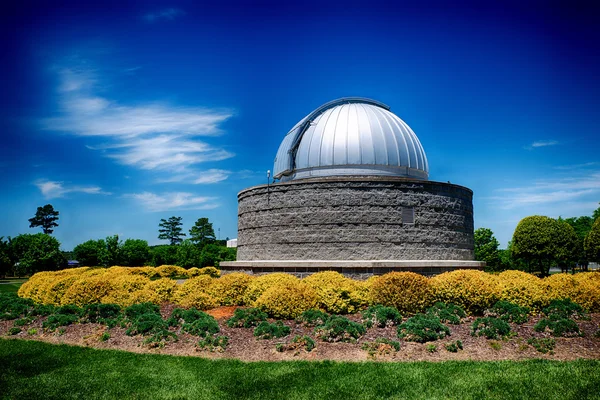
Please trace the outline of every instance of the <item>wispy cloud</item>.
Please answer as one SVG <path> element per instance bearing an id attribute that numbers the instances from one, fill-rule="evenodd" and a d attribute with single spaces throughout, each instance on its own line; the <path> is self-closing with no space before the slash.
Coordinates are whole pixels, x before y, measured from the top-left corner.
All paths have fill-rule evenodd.
<path id="1" fill-rule="evenodd" d="M 200 173 L 192 174 L 188 173 L 186 174 L 172 175 L 167 178 L 158 179 L 157 182 L 158 183 L 183 182 L 197 184 L 211 184 L 220 182 L 225 180 L 231 175 L 231 171 L 218 169 L 209 169 Z"/>
<path id="2" fill-rule="evenodd" d="M 198 137 L 213 137 L 223 134 L 219 125 L 234 114 L 229 110 L 170 105 L 155 103 L 140 105 L 124 105 L 100 95 L 99 73 L 88 64 L 81 62 L 77 65 L 58 70 L 60 81 L 58 88 L 60 104 L 60 111 L 58 115 L 41 121 L 42 129 L 66 132 L 79 136 L 100 138 L 107 141 L 100 145 L 89 145 L 88 148 L 103 151 L 106 156 L 116 160 L 120 163 L 146 170 L 156 170 L 165 173 L 186 173 L 200 176 L 210 171 L 203 171 L 196 165 L 204 162 L 225 160 L 234 156 L 231 151 L 204 142 Z"/>
<path id="3" fill-rule="evenodd" d="M 529 150 L 541 147 L 553 146 L 559 144 L 559 142 L 555 140 L 538 140 L 540 141 L 535 141 L 529 145 L 524 147 Z"/>
<path id="4" fill-rule="evenodd" d="M 572 170 L 583 169 L 591 167 L 594 167 L 600 164 L 599 162 L 589 162 L 585 163 L 578 164 L 559 166 L 555 166 L 554 169 L 559 170 Z"/>
<path id="5" fill-rule="evenodd" d="M 144 207 L 148 210 L 154 212 L 162 211 L 181 210 L 213 209 L 219 207 L 218 198 L 214 197 L 198 196 L 191 193 L 183 192 L 175 192 L 159 194 L 148 192 L 126 194 L 124 197 L 135 199 Z"/>
<path id="6" fill-rule="evenodd" d="M 48 199 L 64 197 L 67 193 L 74 193 L 99 194 L 110 195 L 111 193 L 102 191 L 101 187 L 86 185 L 66 185 L 62 182 L 46 180 L 40 180 L 33 183 L 38 187 L 45 198 Z"/>
<path id="7" fill-rule="evenodd" d="M 594 171 L 575 177 L 550 179 L 535 181 L 531 185 L 520 187 L 498 189 L 499 195 L 487 198 L 487 199 L 498 203 L 500 208 L 508 209 L 512 209 L 529 206 L 537 206 L 550 203 L 561 204 L 566 202 L 581 201 L 589 203 L 586 197 L 600 196 L 600 171 Z"/>
<path id="8" fill-rule="evenodd" d="M 163 20 L 168 21 L 172 21 L 179 17 L 186 15 L 184 11 L 178 8 L 168 8 L 143 15 L 143 18 L 146 22 L 151 23 L 157 22 Z"/>

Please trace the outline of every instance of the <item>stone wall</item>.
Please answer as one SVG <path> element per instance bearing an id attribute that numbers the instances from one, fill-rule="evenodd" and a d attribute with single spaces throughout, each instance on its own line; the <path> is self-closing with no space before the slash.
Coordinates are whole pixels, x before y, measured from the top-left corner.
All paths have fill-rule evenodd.
<path id="1" fill-rule="evenodd" d="M 385 177 L 331 177 L 316 179 L 309 179 L 252 187 L 239 193 L 237 260 L 473 260 L 473 222 L 472 191 L 462 186 L 437 182 Z M 414 225 L 402 220 L 402 208 L 414 208 Z"/>

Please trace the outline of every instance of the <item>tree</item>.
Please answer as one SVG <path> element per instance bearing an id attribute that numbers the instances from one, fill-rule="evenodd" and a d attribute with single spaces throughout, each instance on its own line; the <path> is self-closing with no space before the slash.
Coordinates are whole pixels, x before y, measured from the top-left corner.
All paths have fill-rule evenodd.
<path id="1" fill-rule="evenodd" d="M 530 216 L 522 219 L 517 226 L 513 235 L 512 246 L 512 253 L 515 258 L 524 260 L 528 265 L 529 272 L 532 272 L 532 267 L 537 267 L 542 276 L 548 276 L 550 267 L 556 262 L 557 257 L 556 244 L 559 229 L 557 220 L 544 216 Z"/>
<path id="2" fill-rule="evenodd" d="M 155 267 L 163 265 L 177 265 L 177 251 L 180 246 L 164 245 L 158 245 L 150 248 L 151 265 L 155 266 Z"/>
<path id="3" fill-rule="evenodd" d="M 200 255 L 201 259 L 201 266 L 204 267 L 211 266 L 218 267 L 221 261 L 235 261 L 236 257 L 236 249 L 232 248 L 228 248 L 224 246 L 220 246 L 216 244 L 207 244 L 202 250 Z"/>
<path id="4" fill-rule="evenodd" d="M 54 210 L 53 206 L 49 204 L 42 207 L 38 207 L 35 216 L 29 219 L 30 224 L 30 228 L 41 226 L 44 234 L 50 234 L 53 232 L 53 228 L 59 226 L 56 222 L 59 218 L 59 212 Z"/>
<path id="5" fill-rule="evenodd" d="M 488 269 L 495 271 L 499 270 L 500 264 L 499 249 L 498 251 L 499 244 L 498 240 L 493 236 L 493 232 L 487 228 L 478 228 L 474 233 L 474 241 L 475 259 L 478 261 L 485 261 Z"/>
<path id="6" fill-rule="evenodd" d="M 184 240 L 181 244 L 177 246 L 177 250 L 176 257 L 177 260 L 176 265 L 184 268 L 201 267 L 201 252 L 198 247 L 191 242 L 191 240 Z"/>
<path id="7" fill-rule="evenodd" d="M 585 216 L 575 217 L 565 219 L 564 221 L 573 227 L 577 236 L 577 240 L 575 252 L 576 253 L 577 263 L 585 268 L 587 268 L 589 261 L 584 250 L 584 241 L 591 229 L 594 221 L 593 217 Z"/>
<path id="8" fill-rule="evenodd" d="M 149 247 L 147 241 L 139 239 L 128 239 L 121 245 L 121 256 L 123 264 L 127 266 L 144 266 L 150 260 L 150 256 Z"/>
<path id="9" fill-rule="evenodd" d="M 105 238 L 106 246 L 106 251 L 104 254 L 103 264 L 108 267 L 120 265 L 122 259 L 121 254 L 121 246 L 122 244 L 119 240 L 118 234 L 117 235 L 109 236 Z"/>
<path id="10" fill-rule="evenodd" d="M 574 266 L 578 258 L 578 237 L 573 227 L 563 220 L 559 219 L 556 223 L 555 252 L 556 261 L 561 268 L 562 271 L 568 272 L 569 268 Z"/>
<path id="11" fill-rule="evenodd" d="M 61 254 L 59 241 L 55 238 L 47 234 L 41 233 L 36 234 L 22 234 L 12 239 L 10 243 L 11 251 L 18 262 L 15 272 L 18 276 L 31 274 L 41 271 L 52 271 L 66 266 L 66 260 Z"/>
<path id="12" fill-rule="evenodd" d="M 3 237 L 0 237 L 0 277 L 5 278 L 13 267 L 12 257 L 10 251 L 10 243 L 11 241 L 9 237 L 6 241 Z"/>
<path id="13" fill-rule="evenodd" d="M 212 225 L 207 218 L 203 218 L 198 219 L 195 224 L 190 230 L 190 240 L 201 248 L 210 243 L 212 243 L 216 240 L 214 230 Z"/>
<path id="14" fill-rule="evenodd" d="M 584 242 L 584 246 L 586 254 L 590 261 L 600 262 L 600 218 L 597 218 L 594 223 Z"/>
<path id="15" fill-rule="evenodd" d="M 159 226 L 159 234 L 158 238 L 164 240 L 169 240 L 171 245 L 175 245 L 182 242 L 183 238 L 186 234 L 182 232 L 182 217 L 178 217 L 172 216 L 167 220 L 161 219 Z"/>
<path id="16" fill-rule="evenodd" d="M 599 207 L 593 212 L 592 217 L 594 221 L 598 220 L 600 217 L 600 207 Z M 599 203 L 600 205 L 600 202 Z"/>
<path id="17" fill-rule="evenodd" d="M 102 239 L 97 240 L 89 240 L 76 246 L 73 251 L 75 259 L 83 266 L 98 266 L 103 265 L 104 260 L 107 258 L 106 253 L 107 250 L 106 246 L 106 242 Z"/>

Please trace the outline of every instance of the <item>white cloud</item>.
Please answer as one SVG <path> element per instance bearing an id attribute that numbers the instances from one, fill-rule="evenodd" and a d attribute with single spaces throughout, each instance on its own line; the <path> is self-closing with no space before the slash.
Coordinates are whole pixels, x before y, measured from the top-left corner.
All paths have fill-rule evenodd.
<path id="1" fill-rule="evenodd" d="M 176 8 L 168 8 L 156 12 L 145 14 L 142 18 L 147 22 L 152 23 L 160 20 L 164 20 L 171 21 L 186 14 L 183 10 Z"/>
<path id="2" fill-rule="evenodd" d="M 234 156 L 233 152 L 204 142 L 198 137 L 217 136 L 223 133 L 219 125 L 232 116 L 232 111 L 228 110 L 168 105 L 164 104 L 124 105 L 99 95 L 100 88 L 98 73 L 85 63 L 80 61 L 76 67 L 58 69 L 60 81 L 58 90 L 61 108 L 61 113 L 57 116 L 41 120 L 42 129 L 66 132 L 78 136 L 102 138 L 108 141 L 101 145 L 89 145 L 88 148 L 103 151 L 106 156 L 116 160 L 120 163 L 146 170 L 155 170 L 171 173 L 185 173 L 201 176 L 213 170 L 203 172 L 197 165 L 204 162 L 225 160 Z"/>
<path id="3" fill-rule="evenodd" d="M 508 209 L 512 209 L 529 206 L 539 206 L 543 204 L 555 204 L 559 205 L 569 202 L 581 202 L 586 205 L 590 202 L 585 198 L 595 196 L 600 198 L 600 172 L 593 171 L 586 174 L 574 177 L 550 179 L 535 181 L 531 185 L 520 187 L 498 189 L 497 191 L 501 193 L 499 196 L 490 197 L 487 199 L 498 203 L 501 208 Z"/>
<path id="4" fill-rule="evenodd" d="M 599 162 L 588 162 L 586 163 L 569 165 L 557 166 L 554 167 L 554 169 L 561 170 L 573 170 L 584 169 L 590 167 L 596 166 L 600 164 Z"/>
<path id="5" fill-rule="evenodd" d="M 200 196 L 195 196 L 194 194 L 185 192 L 176 192 L 160 194 L 157 194 L 149 192 L 143 192 L 141 193 L 127 194 L 123 197 L 132 198 L 136 200 L 149 211 L 157 212 L 159 211 L 182 210 L 211 209 L 219 207 L 217 202 L 218 198 L 214 197 Z"/>
<path id="6" fill-rule="evenodd" d="M 529 150 L 540 147 L 544 147 L 558 145 L 559 143 L 558 141 L 554 140 L 538 140 L 540 141 L 535 141 L 528 146 L 524 147 Z"/>
<path id="7" fill-rule="evenodd" d="M 100 187 L 96 186 L 80 186 L 74 185 L 70 186 L 66 185 L 62 182 L 46 180 L 34 181 L 34 185 L 38 187 L 45 198 L 48 199 L 64 197 L 67 193 L 76 193 L 99 194 L 110 195 L 111 193 L 102 191 Z"/>

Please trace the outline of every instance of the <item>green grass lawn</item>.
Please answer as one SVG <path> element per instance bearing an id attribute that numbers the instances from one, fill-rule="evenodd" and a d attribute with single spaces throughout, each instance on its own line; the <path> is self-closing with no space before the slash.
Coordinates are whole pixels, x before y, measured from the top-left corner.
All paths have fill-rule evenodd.
<path id="1" fill-rule="evenodd" d="M 18 290 L 23 283 L 27 281 L 27 279 L 22 279 L 14 278 L 16 279 L 0 280 L 0 293 L 17 293 Z"/>
<path id="2" fill-rule="evenodd" d="M 361 363 L 319 362 L 265 362 L 247 363 L 234 360 L 208 360 L 200 358 L 141 354 L 58 345 L 29 341 L 0 339 L 0 397 L 14 399 L 89 398 L 121 399 L 125 398 L 144 399 L 156 398 L 163 399 L 268 399 L 439 399 L 443 398 L 462 399 L 600 399 L 600 361 L 583 360 L 572 362 L 559 362 L 538 360 L 521 362 Z"/>

